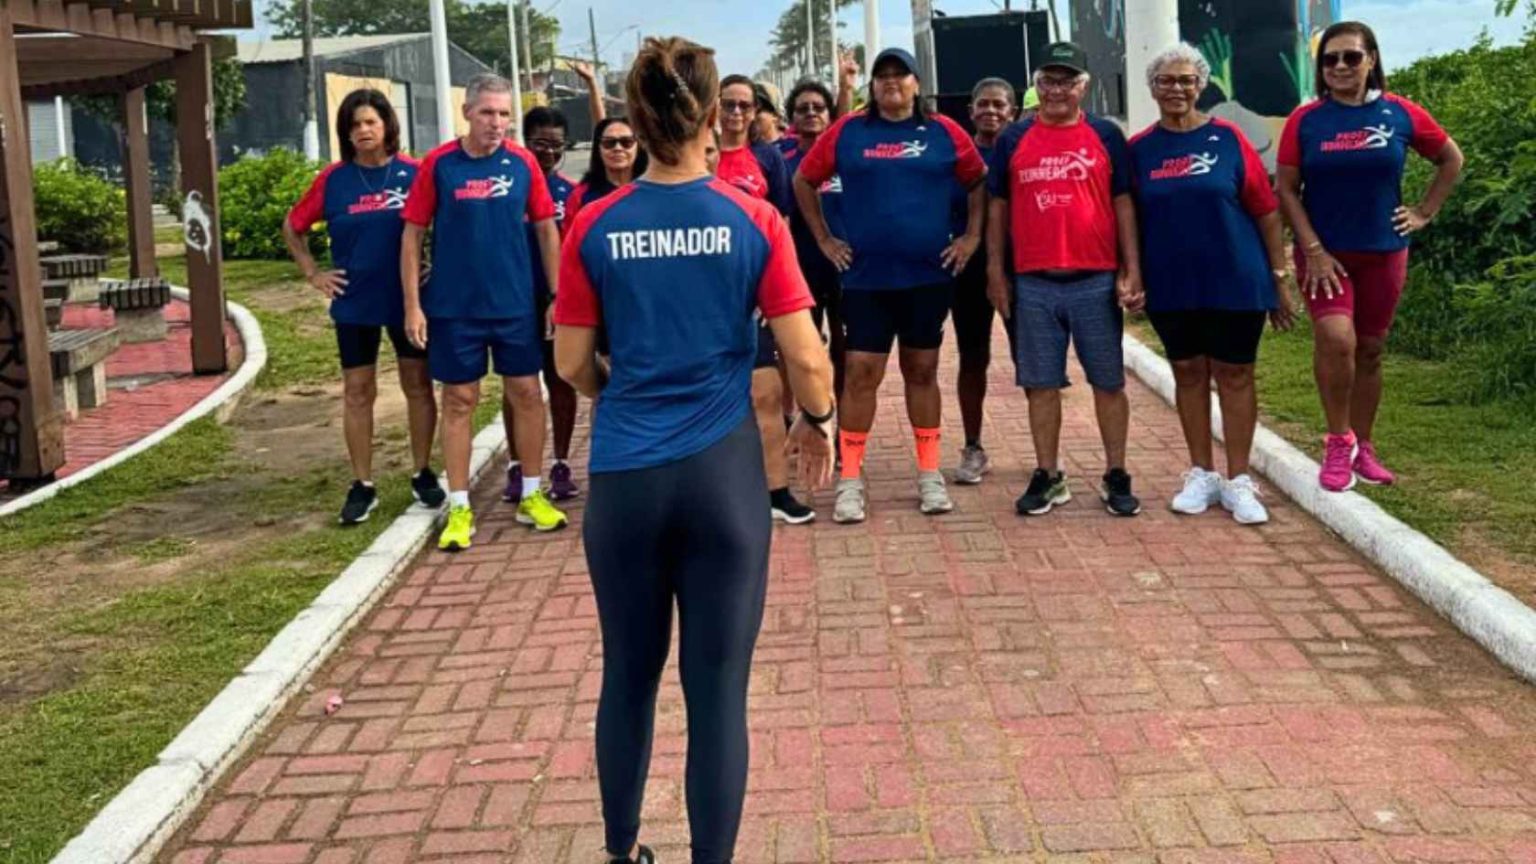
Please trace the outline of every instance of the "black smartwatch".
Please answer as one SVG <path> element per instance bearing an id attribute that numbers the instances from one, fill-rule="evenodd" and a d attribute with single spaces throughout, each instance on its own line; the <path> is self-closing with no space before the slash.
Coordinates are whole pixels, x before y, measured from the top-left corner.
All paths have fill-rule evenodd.
<path id="1" fill-rule="evenodd" d="M 802 407 L 801 410 L 801 416 L 807 423 L 815 428 L 825 436 L 830 437 L 824 427 L 832 420 L 836 413 L 836 405 L 835 400 L 825 415 L 815 415 Z"/>

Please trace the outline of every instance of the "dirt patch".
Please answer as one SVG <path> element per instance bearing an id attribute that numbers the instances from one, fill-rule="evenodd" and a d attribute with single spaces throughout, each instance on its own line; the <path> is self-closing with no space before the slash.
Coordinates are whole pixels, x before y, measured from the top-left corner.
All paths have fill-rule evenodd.
<path id="1" fill-rule="evenodd" d="M 1536 608 L 1536 569 L 1504 553 L 1484 533 L 1474 526 L 1466 526 L 1458 534 L 1455 552 L 1470 566 L 1487 577 L 1490 581 L 1509 592 L 1527 606 Z"/>

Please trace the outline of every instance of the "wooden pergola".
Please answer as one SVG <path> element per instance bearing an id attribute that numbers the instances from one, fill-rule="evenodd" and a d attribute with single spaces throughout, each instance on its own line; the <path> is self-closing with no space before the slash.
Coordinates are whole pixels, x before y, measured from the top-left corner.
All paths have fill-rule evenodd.
<path id="1" fill-rule="evenodd" d="M 182 194 L 199 204 L 206 219 L 188 233 L 187 266 L 191 296 L 193 369 L 201 375 L 227 371 L 223 326 L 225 314 L 212 104 L 213 43 L 199 32 L 252 26 L 251 0 L 0 0 L 0 245 L 0 479 L 47 481 L 64 462 L 63 418 L 54 401 L 36 232 L 26 100 L 79 95 L 118 96 L 126 142 L 124 164 L 132 276 L 156 276 L 145 87 L 164 78 L 176 83 L 177 140 L 182 167 Z"/>

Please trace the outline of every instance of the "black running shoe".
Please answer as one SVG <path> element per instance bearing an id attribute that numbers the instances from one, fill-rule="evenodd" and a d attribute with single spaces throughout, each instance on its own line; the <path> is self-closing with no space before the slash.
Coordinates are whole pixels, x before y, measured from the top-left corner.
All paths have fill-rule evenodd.
<path id="1" fill-rule="evenodd" d="M 625 856 L 610 856 L 609 864 L 657 864 L 657 860 L 653 851 L 642 844 L 638 846 L 638 851 L 636 857 L 632 858 Z"/>
<path id="2" fill-rule="evenodd" d="M 365 484 L 361 481 L 354 481 L 350 488 L 343 508 L 339 518 L 340 525 L 353 525 L 367 521 L 370 515 L 378 505 L 378 496 L 375 488 Z"/>
<path id="3" fill-rule="evenodd" d="M 1124 469 L 1114 468 L 1104 475 L 1101 490 L 1101 499 L 1105 502 L 1108 512 L 1117 516 L 1132 517 L 1142 512 L 1139 500 L 1132 492 L 1132 478 Z"/>
<path id="4" fill-rule="evenodd" d="M 417 502 L 430 509 L 437 509 L 443 506 L 446 500 L 446 494 L 440 484 L 438 476 L 428 466 L 412 478 L 411 482 L 412 494 Z"/>
<path id="5" fill-rule="evenodd" d="M 816 514 L 814 510 L 798 501 L 787 488 L 771 491 L 770 500 L 773 519 L 792 525 L 806 524 L 815 520 Z"/>
<path id="6" fill-rule="evenodd" d="M 1069 503 L 1071 496 L 1065 474 L 1059 471 L 1053 475 L 1044 469 L 1036 469 L 1033 473 L 1027 490 L 1016 502 L 1016 512 L 1020 515 L 1032 516 L 1048 514 L 1053 507 Z"/>

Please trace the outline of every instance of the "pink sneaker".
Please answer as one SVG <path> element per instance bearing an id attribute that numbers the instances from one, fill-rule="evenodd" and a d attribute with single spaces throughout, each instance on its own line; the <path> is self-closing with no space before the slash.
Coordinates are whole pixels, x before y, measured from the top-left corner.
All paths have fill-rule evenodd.
<path id="1" fill-rule="evenodd" d="M 1319 478 L 1321 487 L 1330 492 L 1342 492 L 1353 488 L 1356 482 L 1356 477 L 1352 466 L 1359 448 L 1356 437 L 1352 433 L 1347 436 L 1329 434 L 1325 438 L 1325 458 Z"/>
<path id="2" fill-rule="evenodd" d="M 1380 462 L 1371 443 L 1362 439 L 1358 443 L 1358 452 L 1353 462 L 1353 471 L 1360 481 L 1373 485 L 1390 485 L 1395 483 L 1395 475 Z"/>

